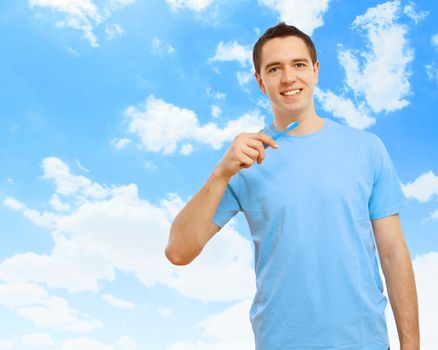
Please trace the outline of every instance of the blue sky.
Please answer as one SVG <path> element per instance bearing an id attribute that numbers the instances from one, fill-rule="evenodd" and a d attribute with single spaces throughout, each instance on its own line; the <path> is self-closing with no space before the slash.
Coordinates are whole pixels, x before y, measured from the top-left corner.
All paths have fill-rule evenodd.
<path id="1" fill-rule="evenodd" d="M 201 187 L 237 133 L 256 131 L 273 120 L 269 102 L 256 85 L 251 60 L 252 45 L 265 29 L 281 20 L 296 25 L 313 36 L 321 65 L 319 87 L 315 95 L 317 114 L 377 134 L 384 142 L 396 166 L 409 205 L 401 214 L 404 233 L 413 259 L 420 302 L 420 322 L 424 349 L 438 349 L 438 335 L 434 329 L 438 323 L 438 147 L 435 109 L 438 93 L 438 6 L 430 1 L 315 1 L 285 0 L 29 0 L 0 2 L 0 158 L 0 238 L 0 349 L 83 349 L 104 350 L 161 349 L 165 350 L 254 349 L 248 314 L 254 290 L 253 247 L 243 214 L 237 215 L 208 245 L 193 263 L 184 267 L 172 266 L 163 256 L 172 218 Z M 397 348 L 396 329 L 388 306 L 389 331 L 392 347 Z"/>

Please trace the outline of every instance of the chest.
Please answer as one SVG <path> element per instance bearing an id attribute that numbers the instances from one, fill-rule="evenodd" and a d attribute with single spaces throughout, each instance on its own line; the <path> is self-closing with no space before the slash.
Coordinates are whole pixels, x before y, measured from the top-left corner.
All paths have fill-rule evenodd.
<path id="1" fill-rule="evenodd" d="M 286 208 L 293 211 L 314 210 L 318 208 L 330 209 L 331 206 L 344 206 L 350 208 L 358 207 L 362 208 L 367 207 L 374 179 L 374 171 L 371 166 L 370 155 L 368 151 L 359 147 L 336 147 L 328 145 L 324 147 L 302 148 L 288 145 L 281 150 L 272 150 L 271 154 L 267 154 L 266 159 L 261 165 L 256 164 L 242 173 L 241 184 L 241 203 L 243 210 L 268 212 Z"/>

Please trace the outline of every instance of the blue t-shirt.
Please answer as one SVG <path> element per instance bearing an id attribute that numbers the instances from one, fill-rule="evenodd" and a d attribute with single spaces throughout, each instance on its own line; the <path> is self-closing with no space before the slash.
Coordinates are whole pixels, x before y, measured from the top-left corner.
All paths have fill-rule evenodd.
<path id="1" fill-rule="evenodd" d="M 243 169 L 231 178 L 212 221 L 221 228 L 239 211 L 243 212 L 248 222 L 255 249 L 255 267 L 257 291 L 250 310 L 250 316 L 257 350 L 321 349 L 370 350 L 388 350 L 388 339 L 384 311 L 387 303 L 378 269 L 375 243 L 370 220 L 385 217 L 399 212 L 406 201 L 396 171 L 383 143 L 376 135 L 325 118 L 324 126 L 318 132 L 304 136 L 288 135 L 279 138 L 279 149 L 266 148 L 266 158 L 261 165 L 255 163 L 249 168 Z M 261 131 L 272 136 L 278 131 L 271 124 Z"/>

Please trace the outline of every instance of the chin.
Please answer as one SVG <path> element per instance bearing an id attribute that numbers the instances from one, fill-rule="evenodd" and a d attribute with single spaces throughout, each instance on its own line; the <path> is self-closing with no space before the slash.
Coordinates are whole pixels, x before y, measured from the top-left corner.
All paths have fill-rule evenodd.
<path id="1" fill-rule="evenodd" d="M 305 111 L 307 106 L 303 106 L 302 103 L 297 103 L 295 104 L 286 105 L 284 104 L 278 104 L 275 106 L 273 106 L 273 112 L 282 115 L 289 115 L 287 116 L 294 115 L 298 115 L 304 112 Z"/>
<path id="2" fill-rule="evenodd" d="M 289 115 L 298 115 L 302 113 L 304 109 L 302 108 L 284 108 L 283 111 L 283 113 L 285 113 Z"/>

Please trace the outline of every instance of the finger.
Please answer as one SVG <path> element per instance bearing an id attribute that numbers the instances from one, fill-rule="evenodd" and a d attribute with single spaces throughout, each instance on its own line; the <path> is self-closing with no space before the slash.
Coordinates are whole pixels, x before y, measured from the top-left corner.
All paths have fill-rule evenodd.
<path id="1" fill-rule="evenodd" d="M 254 161 L 256 161 L 258 157 L 259 154 L 258 151 L 250 147 L 245 145 L 246 146 L 242 147 L 241 152 L 252 159 Z"/>
<path id="2" fill-rule="evenodd" d="M 254 162 L 254 160 L 252 158 L 241 152 L 239 156 L 240 167 L 241 166 L 243 168 L 249 168 Z"/>
<path id="3" fill-rule="evenodd" d="M 263 160 L 264 160 L 265 156 L 264 147 L 262 142 L 257 140 L 251 139 L 250 138 L 247 142 L 247 145 L 252 148 L 256 150 L 258 153 L 257 161 L 260 165 Z"/>
<path id="4" fill-rule="evenodd" d="M 261 132 L 257 132 L 259 133 L 252 134 L 254 135 L 253 139 L 255 139 L 267 145 L 265 148 L 269 146 L 276 148 L 278 147 L 278 143 L 270 136 Z"/>

